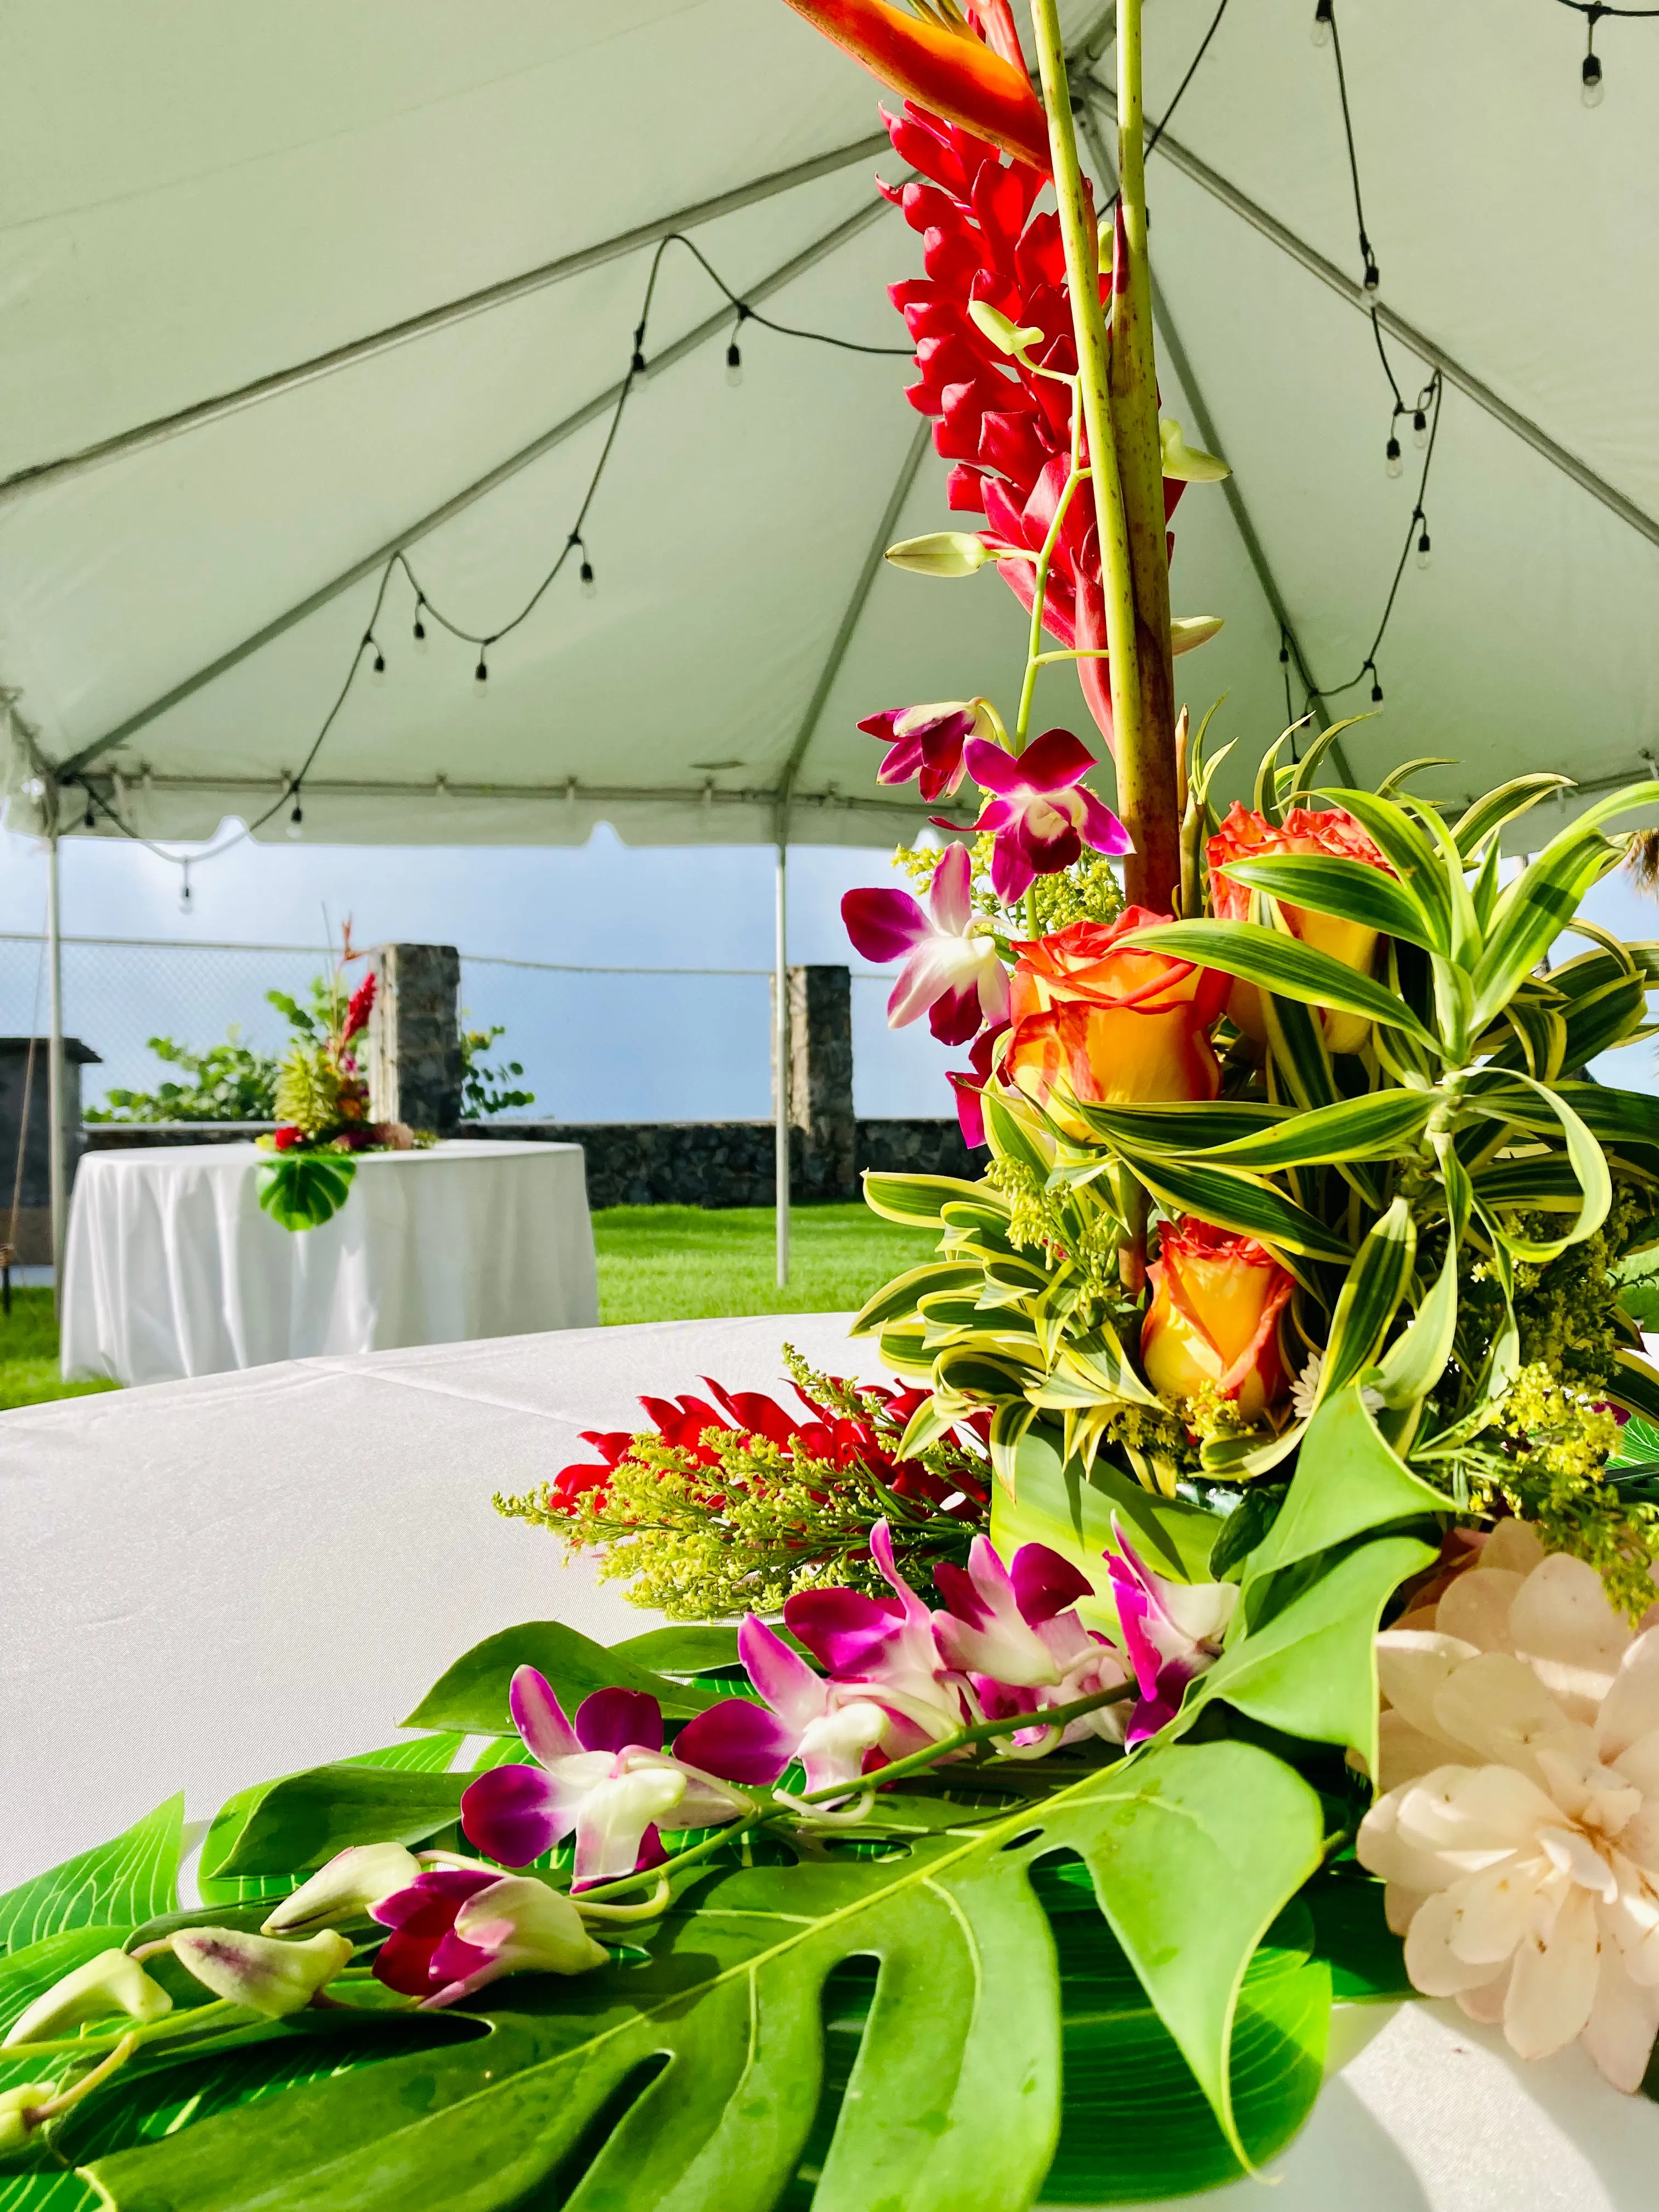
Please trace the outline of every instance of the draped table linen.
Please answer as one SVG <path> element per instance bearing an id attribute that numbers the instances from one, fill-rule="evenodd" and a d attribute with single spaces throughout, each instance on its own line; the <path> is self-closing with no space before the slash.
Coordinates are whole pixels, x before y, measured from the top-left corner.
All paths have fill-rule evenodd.
<path id="1" fill-rule="evenodd" d="M 258 1171 L 273 1156 L 252 1146 L 189 1146 L 88 1153 L 77 1170 L 68 1243 L 61 1349 L 64 1375 L 149 1384 L 322 1354 L 345 1354 L 590 1326 L 598 1321 L 595 1261 L 581 1150 L 576 1146 L 458 1139 L 422 1151 L 362 1154 L 346 1201 L 327 1223 L 290 1233 L 258 1206 Z"/>

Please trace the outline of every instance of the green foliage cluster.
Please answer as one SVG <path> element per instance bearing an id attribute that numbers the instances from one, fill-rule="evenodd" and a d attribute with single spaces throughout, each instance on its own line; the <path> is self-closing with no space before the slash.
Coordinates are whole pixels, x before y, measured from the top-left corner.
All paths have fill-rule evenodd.
<path id="1" fill-rule="evenodd" d="M 492 1045 L 507 1033 L 504 1024 L 478 1029 L 466 1027 L 468 1017 L 463 1011 L 460 1043 L 463 1083 L 461 1115 L 464 1121 L 488 1118 L 536 1103 L 533 1091 L 514 1087 L 512 1079 L 524 1075 L 523 1065 L 514 1060 L 490 1066 L 484 1058 Z"/>
<path id="2" fill-rule="evenodd" d="M 147 1048 L 159 1060 L 180 1070 L 188 1081 L 161 1080 L 151 1092 L 112 1086 L 102 1105 L 88 1106 L 83 1118 L 89 1123 L 117 1123 L 262 1121 L 275 1119 L 278 1055 L 260 1052 L 245 1042 L 238 1024 L 232 1024 L 224 1041 L 198 1052 L 168 1036 L 155 1036 L 147 1040 Z"/>

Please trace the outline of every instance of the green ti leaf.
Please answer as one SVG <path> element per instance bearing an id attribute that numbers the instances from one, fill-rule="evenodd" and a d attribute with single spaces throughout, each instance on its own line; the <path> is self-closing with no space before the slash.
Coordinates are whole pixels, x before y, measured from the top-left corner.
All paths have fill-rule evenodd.
<path id="1" fill-rule="evenodd" d="M 1229 880 L 1268 895 L 1280 902 L 1338 917 L 1389 936 L 1406 939 L 1432 952 L 1438 950 L 1434 923 L 1416 895 L 1396 878 L 1370 863 L 1328 854 L 1270 854 L 1229 862 L 1224 872 Z"/>
<path id="2" fill-rule="evenodd" d="M 568 1715 L 593 1691 L 613 1686 L 655 1696 L 666 1715 L 690 1716 L 716 1699 L 720 1692 L 668 1679 L 629 1654 L 625 1646 L 608 1649 L 560 1621 L 522 1623 L 485 1639 L 459 1659 L 423 1697 L 404 1726 L 501 1735 L 515 1733 L 507 1699 L 513 1674 L 520 1665 L 532 1665 L 548 1679 Z"/>
<path id="3" fill-rule="evenodd" d="M 1164 1158 L 1136 1158 L 1135 1173 L 1160 1201 L 1171 1211 L 1190 1212 L 1215 1225 L 1254 1237 L 1282 1254 L 1348 1266 L 1352 1250 L 1339 1233 L 1267 1183 L 1241 1171 Z"/>
<path id="4" fill-rule="evenodd" d="M 76 1856 L 0 1897 L 0 1945 L 9 1953 L 65 1930 L 92 1925 L 136 1924 L 171 1908 L 175 1899 L 184 1807 L 183 1796 L 169 1799 L 112 1841 Z"/>
<path id="5" fill-rule="evenodd" d="M 1407 1199 L 1398 1196 L 1363 1239 L 1333 1314 L 1320 1378 L 1320 1399 L 1331 1396 L 1367 1369 L 1412 1281 L 1417 1234 Z"/>
<path id="6" fill-rule="evenodd" d="M 1237 1167 L 1259 1172 L 1355 1160 L 1397 1158 L 1408 1149 L 1426 1123 L 1437 1103 L 1436 1093 L 1401 1088 L 1371 1092 L 1293 1115 L 1259 1132 L 1243 1136 L 1202 1153 L 1205 1165 Z"/>
<path id="7" fill-rule="evenodd" d="M 884 1218 L 909 1226 L 943 1226 L 942 1207 L 954 1201 L 969 1201 L 981 1207 L 994 1207 L 1006 1220 L 1008 1206 L 985 1184 L 950 1177 L 903 1175 L 866 1170 L 863 1176 L 864 1199 L 872 1210 Z"/>

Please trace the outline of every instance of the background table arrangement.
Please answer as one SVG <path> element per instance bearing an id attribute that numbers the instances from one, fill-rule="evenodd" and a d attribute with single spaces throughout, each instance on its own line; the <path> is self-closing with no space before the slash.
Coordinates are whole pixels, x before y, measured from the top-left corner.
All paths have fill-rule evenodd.
<path id="1" fill-rule="evenodd" d="M 149 1383 L 301 1358 L 592 1326 L 598 1319 L 595 1264 L 581 1152 L 576 1146 L 453 1139 L 428 1150 L 358 1153 L 349 1200 L 321 1224 L 295 1234 L 278 1225 L 259 1203 L 271 1156 L 252 1146 L 187 1146 L 88 1154 L 78 1170 L 69 1239 L 62 1338 L 64 1375 Z"/>

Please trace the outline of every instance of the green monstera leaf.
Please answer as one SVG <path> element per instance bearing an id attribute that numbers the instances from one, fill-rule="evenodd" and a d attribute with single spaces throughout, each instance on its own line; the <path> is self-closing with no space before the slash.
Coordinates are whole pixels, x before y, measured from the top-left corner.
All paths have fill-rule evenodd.
<path id="1" fill-rule="evenodd" d="M 356 1171 L 356 1160 L 342 1153 L 289 1152 L 260 1165 L 258 1194 L 259 1206 L 282 1227 L 293 1232 L 318 1227 L 331 1218 L 346 1201 Z"/>

